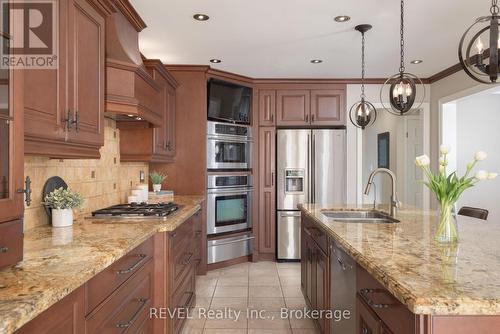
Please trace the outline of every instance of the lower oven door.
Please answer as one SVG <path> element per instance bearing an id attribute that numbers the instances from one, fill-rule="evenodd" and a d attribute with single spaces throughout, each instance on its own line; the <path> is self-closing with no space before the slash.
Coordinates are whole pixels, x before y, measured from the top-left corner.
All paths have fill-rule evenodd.
<path id="1" fill-rule="evenodd" d="M 207 169 L 247 169 L 251 168 L 251 162 L 252 142 L 249 140 L 220 137 L 215 136 L 213 137 L 209 136 L 207 143 Z"/>
<path id="2" fill-rule="evenodd" d="M 253 189 L 249 188 L 243 189 L 209 189 L 207 196 L 207 234 L 215 234 L 227 232 L 232 232 L 251 228 L 252 224 L 252 205 Z"/>
<path id="3" fill-rule="evenodd" d="M 228 260 L 252 254 L 252 245 L 254 237 L 249 233 L 241 235 L 232 237 L 212 240 L 208 240 L 208 250 L 207 254 L 208 256 L 207 263 L 209 264 Z"/>

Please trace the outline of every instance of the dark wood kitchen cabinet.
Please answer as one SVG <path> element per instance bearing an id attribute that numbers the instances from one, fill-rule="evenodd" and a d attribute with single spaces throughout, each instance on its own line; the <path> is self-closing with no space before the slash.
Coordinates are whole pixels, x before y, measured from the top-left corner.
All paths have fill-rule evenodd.
<path id="1" fill-rule="evenodd" d="M 85 302 L 84 295 L 84 288 L 82 286 L 46 310 L 15 332 L 17 334 L 31 334 L 35 333 L 40 334 L 85 334 L 85 319 L 84 306 Z"/>
<path id="2" fill-rule="evenodd" d="M 357 312 L 356 314 L 357 318 L 356 322 L 357 324 L 357 328 L 356 330 L 357 334 L 382 334 L 381 329 L 381 322 L 377 316 L 367 304 L 363 301 L 359 295 L 357 297 Z"/>
<path id="3" fill-rule="evenodd" d="M 120 147 L 121 161 L 135 161 L 160 163 L 173 162 L 176 154 L 175 126 L 176 104 L 176 94 L 177 82 L 164 66 L 160 60 L 153 60 L 143 59 L 144 63 L 148 71 L 160 88 L 160 114 L 158 117 L 162 120 L 160 126 L 154 126 L 149 122 L 144 121 L 140 122 L 136 121 L 118 121 L 117 126 L 120 130 Z"/>
<path id="4" fill-rule="evenodd" d="M 259 126 L 274 126 L 276 122 L 276 90 L 260 90 L 258 94 L 259 122 Z"/>
<path id="5" fill-rule="evenodd" d="M 311 90 L 311 114 L 310 119 L 311 125 L 322 126 L 320 125 L 335 126 L 340 126 L 345 125 L 346 110 L 345 99 L 346 90 L 338 89 L 333 90 Z"/>
<path id="6" fill-rule="evenodd" d="M 305 125 L 310 123 L 310 90 L 278 90 L 276 94 L 277 104 L 276 102 L 277 124 L 279 126 L 298 126 Z"/>
<path id="7" fill-rule="evenodd" d="M 332 89 L 326 88 L 320 89 L 303 87 L 306 89 L 279 89 L 275 92 L 276 96 L 276 103 L 273 108 L 273 90 L 263 90 L 259 92 L 259 105 L 260 125 L 274 125 L 271 120 L 275 107 L 276 121 L 276 126 L 344 126 L 346 114 L 346 89 L 345 85 L 335 85 Z"/>
<path id="8" fill-rule="evenodd" d="M 322 231 L 306 216 L 302 214 L 301 241 L 302 250 L 301 248 L 303 263 L 301 269 L 301 284 L 303 293 L 309 306 L 314 310 L 328 310 L 330 297 L 329 292 L 329 280 L 330 274 L 328 249 L 324 243 L 327 235 Z M 329 321 L 325 318 L 316 321 L 319 330 L 323 333 L 327 333 L 329 329 Z"/>
<path id="9" fill-rule="evenodd" d="M 176 334 L 181 332 L 186 319 L 182 317 L 182 311 L 190 309 L 195 304 L 195 291 L 196 273 L 199 262 L 198 254 L 200 254 L 199 223 L 200 210 L 172 232 L 157 233 L 155 236 L 155 242 L 158 246 L 155 247 L 155 293 L 153 303 L 154 307 L 163 308 L 177 309 L 181 311 L 174 318 L 158 319 L 154 318 L 153 323 L 154 333 L 169 333 Z"/>
<path id="10" fill-rule="evenodd" d="M 266 254 L 274 260 L 276 245 L 276 201 L 275 196 L 276 190 L 275 181 L 276 159 L 276 131 L 274 127 L 260 127 L 259 132 L 259 197 L 259 253 Z"/>
<path id="11" fill-rule="evenodd" d="M 23 252 L 23 221 L 22 221 L 24 205 L 23 201 L 24 195 L 22 191 L 24 187 L 23 179 L 24 173 L 23 117 L 24 70 L 0 68 L 0 94 L 1 98 L 0 105 L 0 268 L 14 264 L 22 260 Z M 2 44 L 7 43 L 10 38 L 9 31 L 1 31 Z"/>
<path id="12" fill-rule="evenodd" d="M 24 103 L 25 117 L 25 153 L 29 154 L 44 155 L 57 158 L 99 158 L 99 149 L 104 143 L 103 133 L 104 129 L 105 37 L 105 18 L 110 10 L 98 0 L 62 0 L 58 2 L 59 8 L 58 64 L 56 69 L 34 69 L 25 71 L 25 90 L 30 93 L 25 95 Z"/>

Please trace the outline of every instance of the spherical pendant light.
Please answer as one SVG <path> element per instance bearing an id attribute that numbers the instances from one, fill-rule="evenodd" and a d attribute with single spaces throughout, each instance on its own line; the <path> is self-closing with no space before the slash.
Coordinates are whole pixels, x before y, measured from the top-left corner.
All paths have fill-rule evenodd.
<path id="1" fill-rule="evenodd" d="M 400 40 L 400 64 L 399 73 L 396 74 L 388 78 L 382 87 L 380 93 L 381 102 L 384 108 L 391 113 L 400 116 L 407 114 L 412 110 L 418 109 L 422 104 L 425 98 L 425 86 L 422 81 L 416 75 L 406 72 L 404 58 L 404 0 L 401 0 L 401 17 Z M 384 103 L 384 97 L 389 95 L 389 104 Z M 418 90 L 423 92 L 419 94 L 420 98 L 417 102 L 416 100 Z M 418 105 L 415 107 L 415 103 Z"/>
<path id="2" fill-rule="evenodd" d="M 375 121 L 377 117 L 377 112 L 373 104 L 366 100 L 365 93 L 365 33 L 370 30 L 373 26 L 366 24 L 355 26 L 355 29 L 362 34 L 362 81 L 360 101 L 356 102 L 350 109 L 349 115 L 351 123 L 355 126 L 359 128 L 364 129 L 368 126 L 372 125 Z"/>
<path id="3" fill-rule="evenodd" d="M 478 18 L 465 32 L 460 41 L 458 53 L 460 62 L 464 70 L 470 77 L 479 82 L 487 84 L 493 84 L 497 82 L 499 71 L 499 46 L 500 42 L 499 37 L 499 11 L 498 0 L 492 0 L 492 4 L 490 8 L 491 15 Z"/>

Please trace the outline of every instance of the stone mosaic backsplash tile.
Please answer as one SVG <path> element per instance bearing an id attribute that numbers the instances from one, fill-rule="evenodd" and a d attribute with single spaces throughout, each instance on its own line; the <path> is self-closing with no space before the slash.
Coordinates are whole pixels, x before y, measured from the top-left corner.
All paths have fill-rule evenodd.
<path id="1" fill-rule="evenodd" d="M 65 180 L 71 190 L 81 193 L 85 199 L 84 207 L 75 211 L 75 220 L 88 215 L 94 210 L 108 206 L 125 202 L 131 189 L 138 185 L 140 171 L 144 171 L 146 176 L 148 175 L 148 163 L 135 162 L 129 163 L 120 163 L 119 142 L 119 132 L 114 121 L 106 118 L 105 122 L 104 145 L 100 151 L 101 159 L 54 159 L 38 156 L 25 156 L 25 163 L 24 168 L 25 176 L 30 176 L 32 181 L 33 199 L 31 206 L 25 208 L 25 230 L 50 223 L 42 205 L 42 189 L 47 179 L 53 176 L 59 176 Z"/>

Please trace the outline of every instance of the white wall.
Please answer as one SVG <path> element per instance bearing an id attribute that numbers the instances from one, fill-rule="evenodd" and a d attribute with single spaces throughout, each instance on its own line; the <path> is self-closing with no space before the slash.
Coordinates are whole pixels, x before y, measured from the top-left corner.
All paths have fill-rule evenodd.
<path id="1" fill-rule="evenodd" d="M 363 131 L 355 127 L 347 119 L 347 200 L 348 204 L 361 204 L 364 202 L 363 197 L 364 184 L 363 175 Z M 430 86 L 426 84 L 426 94 L 423 105 L 421 106 L 422 112 L 422 119 L 424 126 L 424 144 L 423 142 L 424 152 L 429 152 L 430 148 L 430 117 L 429 113 L 430 107 L 429 103 L 430 99 Z M 365 92 L 366 98 L 369 101 L 378 109 L 383 108 L 380 99 L 380 94 L 381 84 L 371 84 L 366 86 Z M 347 111 L 349 112 L 350 107 L 360 99 L 360 95 L 361 85 L 347 85 Z M 424 189 L 424 207 L 427 207 L 429 195 L 428 191 Z M 383 121 L 377 120 L 377 123 L 383 125 Z M 417 95 L 418 100 L 422 95 Z M 388 103 L 388 100 L 384 100 L 384 103 Z M 385 110 L 380 113 L 387 113 Z M 420 90 L 418 94 L 423 94 Z"/>
<path id="2" fill-rule="evenodd" d="M 500 173 L 500 132 L 499 128 L 500 120 L 500 95 L 488 94 L 479 94 L 456 101 L 456 107 L 456 137 L 457 163 L 459 175 L 461 175 L 465 172 L 466 166 L 472 159 L 475 152 L 479 150 L 486 151 L 489 155 L 487 160 L 478 163 L 476 170 L 484 169 L 488 171 Z M 500 178 L 492 181 L 482 181 L 472 188 L 465 191 L 459 202 L 459 207 L 464 206 L 472 206 L 486 209 L 490 211 L 489 221 L 496 222 L 500 221 L 500 193 L 498 190 L 500 187 Z"/>

